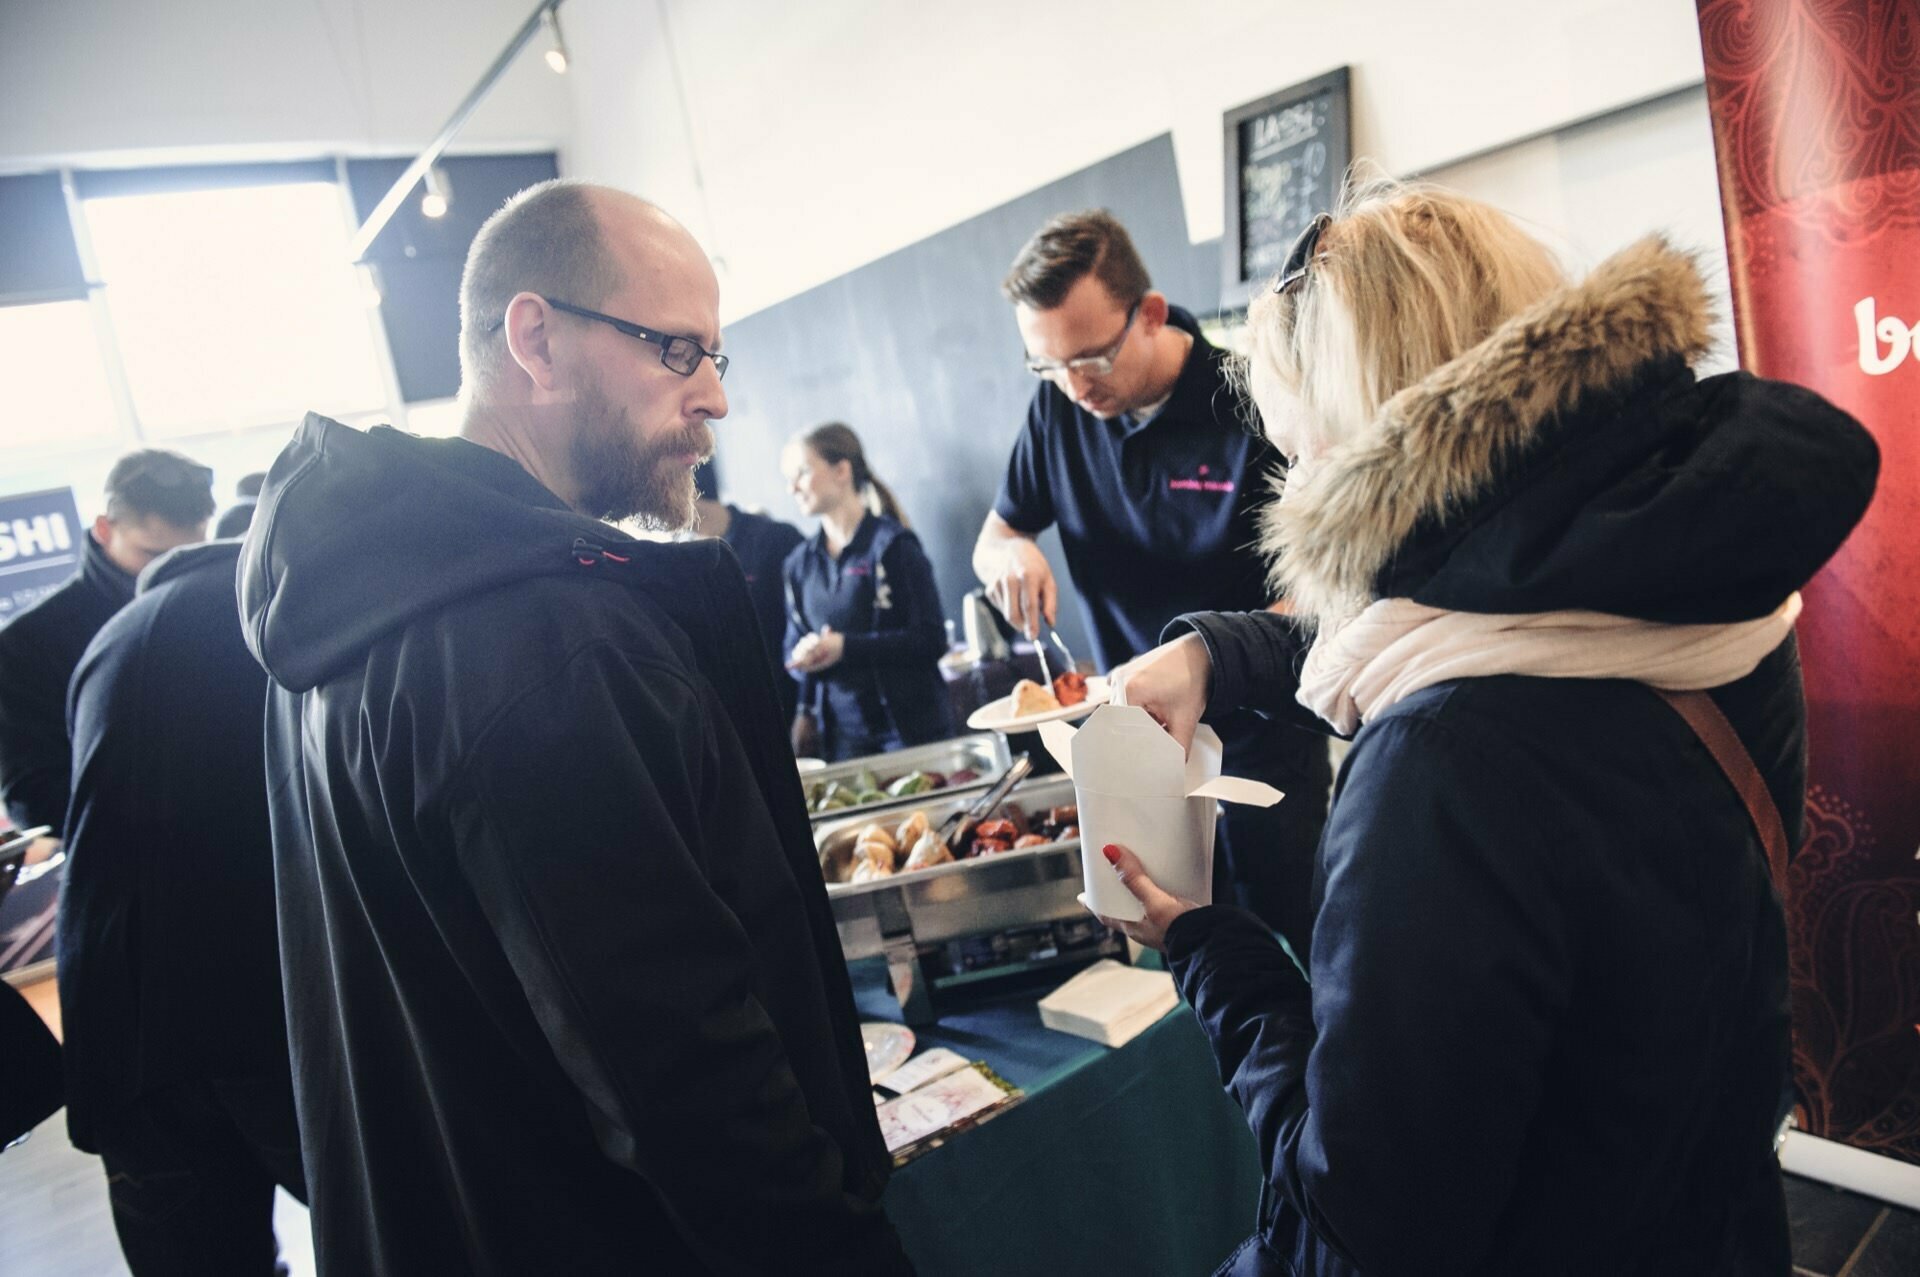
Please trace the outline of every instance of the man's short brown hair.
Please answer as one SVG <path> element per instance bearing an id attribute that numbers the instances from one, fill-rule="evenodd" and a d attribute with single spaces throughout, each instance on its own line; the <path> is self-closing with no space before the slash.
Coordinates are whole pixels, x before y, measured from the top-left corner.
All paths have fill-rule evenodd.
<path id="1" fill-rule="evenodd" d="M 1040 228 L 1021 250 L 1001 288 L 1009 301 L 1039 310 L 1050 310 L 1062 304 L 1068 292 L 1089 273 L 1096 276 L 1115 300 L 1126 307 L 1140 300 L 1151 287 L 1149 276 L 1124 226 L 1105 209 L 1098 209 L 1058 215 Z"/>
<path id="2" fill-rule="evenodd" d="M 573 179 L 557 179 L 533 185 L 515 194 L 480 227 L 467 254 L 460 291 L 462 380 L 467 387 L 484 386 L 499 368 L 506 342 L 503 326 L 507 304 L 521 291 L 594 309 L 620 286 L 620 272 L 611 257 L 592 198 L 592 185 Z"/>

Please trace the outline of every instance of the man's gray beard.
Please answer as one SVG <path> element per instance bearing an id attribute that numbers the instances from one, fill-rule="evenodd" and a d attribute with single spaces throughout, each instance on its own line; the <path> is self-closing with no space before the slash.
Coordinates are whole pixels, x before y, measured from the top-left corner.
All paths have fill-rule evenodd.
<path id="1" fill-rule="evenodd" d="M 634 519 L 652 530 L 679 531 L 691 527 L 697 516 L 696 493 L 692 469 L 665 464 L 665 459 L 692 451 L 704 455 L 711 450 L 711 433 L 702 427 L 703 438 L 691 439 L 684 433 L 669 434 L 649 442 L 638 440 L 626 409 L 615 409 L 597 384 L 583 389 L 578 404 L 579 413 L 571 444 L 571 464 L 582 485 L 578 503 L 583 512 L 611 522 Z"/>

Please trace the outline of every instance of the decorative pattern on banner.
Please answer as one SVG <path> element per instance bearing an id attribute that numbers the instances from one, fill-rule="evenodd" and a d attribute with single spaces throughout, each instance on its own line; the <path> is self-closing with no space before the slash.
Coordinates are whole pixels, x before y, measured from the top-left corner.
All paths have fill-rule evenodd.
<path id="1" fill-rule="evenodd" d="M 1742 366 L 1757 374 L 1808 385 L 1855 415 L 1873 432 L 1883 453 L 1879 491 L 1859 530 L 1809 587 L 1800 632 L 1807 687 L 1809 747 L 1808 841 L 1791 864 L 1788 905 L 1800 1127 L 1814 1134 L 1920 1164 L 1920 719 L 1920 355 L 1914 329 L 1920 326 L 1920 0 L 1699 0 L 1698 9 L 1720 176 Z"/>

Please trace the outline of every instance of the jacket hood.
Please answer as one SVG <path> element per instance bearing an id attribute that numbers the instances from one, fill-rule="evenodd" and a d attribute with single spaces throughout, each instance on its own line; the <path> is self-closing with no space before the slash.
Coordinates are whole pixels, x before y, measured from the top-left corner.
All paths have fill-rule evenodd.
<path id="1" fill-rule="evenodd" d="M 1656 236 L 1638 242 L 1510 320 L 1472 348 L 1390 399 L 1366 430 L 1275 484 L 1282 497 L 1263 514 L 1263 548 L 1272 560 L 1271 585 L 1321 622 L 1353 614 L 1378 597 L 1400 597 L 1465 612 L 1520 613 L 1576 608 L 1675 623 L 1746 620 L 1773 611 L 1835 552 L 1870 501 L 1879 457 L 1871 436 L 1847 415 L 1806 390 L 1734 373 L 1697 382 L 1690 365 L 1709 350 L 1714 317 L 1695 261 Z"/>
<path id="2" fill-rule="evenodd" d="M 271 468 L 241 553 L 239 595 L 247 645 L 275 681 L 292 692 L 308 691 L 392 630 L 465 597 L 536 576 L 579 572 L 607 557 L 622 565 L 624 578 L 643 587 L 654 577 L 667 589 L 688 573 L 713 569 L 727 549 L 717 542 L 668 547 L 642 542 L 570 509 L 510 458 L 462 439 L 426 440 L 385 426 L 362 432 L 310 413 Z"/>
<path id="3" fill-rule="evenodd" d="M 141 595 L 163 584 L 203 571 L 223 571 L 230 577 L 234 576 L 243 541 L 236 537 L 191 544 L 169 551 L 154 560 L 138 577 L 136 592 Z"/>

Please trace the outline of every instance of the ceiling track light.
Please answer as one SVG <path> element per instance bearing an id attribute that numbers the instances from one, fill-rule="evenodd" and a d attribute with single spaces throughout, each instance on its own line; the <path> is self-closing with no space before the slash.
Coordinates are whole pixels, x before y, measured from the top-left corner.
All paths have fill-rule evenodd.
<path id="1" fill-rule="evenodd" d="M 431 220 L 444 217 L 450 205 L 452 194 L 449 180 L 445 171 L 440 165 L 430 166 L 425 175 L 425 191 L 421 200 L 421 214 Z"/>
<path id="2" fill-rule="evenodd" d="M 546 63 L 555 73 L 564 74 L 569 70 L 570 56 L 560 25 L 556 5 L 543 10 L 542 21 L 549 39 L 549 47 L 544 55 Z"/>

